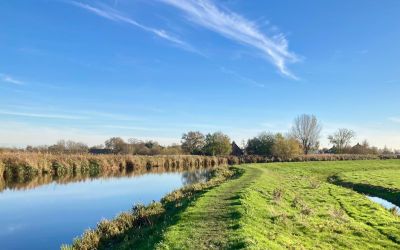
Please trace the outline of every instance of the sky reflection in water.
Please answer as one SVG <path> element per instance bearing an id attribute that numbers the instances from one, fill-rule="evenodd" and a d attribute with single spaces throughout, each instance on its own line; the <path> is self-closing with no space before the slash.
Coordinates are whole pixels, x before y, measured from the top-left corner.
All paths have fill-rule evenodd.
<path id="1" fill-rule="evenodd" d="M 26 190 L 13 190 L 7 189 L 0 193 L 0 235 L 1 249 L 58 249 L 62 243 L 70 243 L 73 238 L 81 234 L 88 227 L 95 227 L 97 222 L 103 218 L 114 218 L 118 213 L 131 209 L 134 203 L 148 203 L 154 200 L 159 200 L 168 193 L 184 185 L 201 180 L 205 181 L 205 172 L 198 173 L 178 173 L 148 174 L 139 176 L 89 180 L 67 184 L 58 184 L 54 182 L 49 184 Z"/>

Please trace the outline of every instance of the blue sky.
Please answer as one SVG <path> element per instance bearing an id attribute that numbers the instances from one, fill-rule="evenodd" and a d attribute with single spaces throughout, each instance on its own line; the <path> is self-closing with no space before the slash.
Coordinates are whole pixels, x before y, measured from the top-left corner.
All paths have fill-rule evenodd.
<path id="1" fill-rule="evenodd" d="M 199 130 L 203 132 L 223 131 L 239 142 L 263 131 L 286 132 L 295 116 L 304 113 L 315 114 L 323 124 L 322 145 L 327 146 L 326 136 L 337 128 L 345 127 L 357 131 L 357 142 L 366 139 L 380 147 L 400 148 L 400 28 L 400 1 L 392 0 L 289 1 L 203 0 L 110 0 L 106 1 L 32 0 L 19 1 L 5 0 L 0 3 L 0 145 L 23 146 L 27 144 L 51 144 L 62 138 L 83 141 L 91 145 L 101 143 L 110 136 L 157 140 L 164 144 L 179 142 L 182 133 L 189 130 Z"/>

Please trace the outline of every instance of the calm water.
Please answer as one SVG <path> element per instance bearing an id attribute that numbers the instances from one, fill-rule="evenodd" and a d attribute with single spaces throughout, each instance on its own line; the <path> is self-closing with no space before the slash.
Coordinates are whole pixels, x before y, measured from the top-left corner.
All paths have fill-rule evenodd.
<path id="1" fill-rule="evenodd" d="M 381 205 L 387 209 L 389 209 L 396 208 L 398 212 L 399 216 L 400 214 L 400 207 L 399 207 L 388 201 L 384 199 L 377 197 L 375 197 L 367 196 L 367 198 L 374 202 L 375 202 Z"/>
<path id="2" fill-rule="evenodd" d="M 103 218 L 113 218 L 120 212 L 130 210 L 134 203 L 140 202 L 146 204 L 154 200 L 159 200 L 168 193 L 186 184 L 206 180 L 207 172 L 203 171 L 199 172 L 148 174 L 142 176 L 94 179 L 85 181 L 65 184 L 52 183 L 25 190 L 18 189 L 14 190 L 8 188 L 0 193 L 0 249 L 58 249 L 62 243 L 70 243 L 73 238 L 81 234 L 88 227 L 94 228 L 99 220 Z"/>

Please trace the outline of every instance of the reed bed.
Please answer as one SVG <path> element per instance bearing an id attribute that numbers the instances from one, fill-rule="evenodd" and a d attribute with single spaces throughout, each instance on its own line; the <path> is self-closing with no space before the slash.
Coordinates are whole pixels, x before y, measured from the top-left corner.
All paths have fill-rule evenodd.
<path id="1" fill-rule="evenodd" d="M 34 176 L 47 175 L 55 177 L 82 175 L 96 176 L 102 173 L 109 172 L 107 173 L 134 172 L 138 173 L 141 171 L 145 172 L 153 169 L 160 169 L 161 172 L 170 171 L 182 171 L 195 168 L 214 167 L 222 165 L 227 165 L 227 159 L 223 157 L 193 156 L 186 155 L 178 156 L 145 156 L 123 155 L 94 155 L 86 154 L 78 155 L 56 154 L 32 153 L 19 152 L 15 153 L 0 153 L 0 173 L 4 179 L 18 181 L 22 182 L 31 180 Z"/>

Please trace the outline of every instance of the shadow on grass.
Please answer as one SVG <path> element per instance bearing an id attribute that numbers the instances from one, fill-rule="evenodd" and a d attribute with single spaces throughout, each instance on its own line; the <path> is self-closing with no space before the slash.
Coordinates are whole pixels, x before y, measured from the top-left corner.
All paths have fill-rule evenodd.
<path id="1" fill-rule="evenodd" d="M 100 249 L 155 249 L 156 245 L 162 240 L 163 233 L 165 232 L 167 228 L 174 225 L 179 221 L 180 215 L 183 211 L 198 199 L 203 193 L 207 192 L 207 190 L 198 193 L 194 196 L 188 199 L 183 200 L 178 203 L 180 204 L 167 204 L 164 206 L 165 210 L 165 213 L 157 217 L 153 216 L 150 220 L 152 221 L 151 225 L 143 226 L 138 228 L 134 228 L 126 232 L 122 235 L 119 235 L 113 239 L 108 239 L 106 244 L 100 244 L 99 250 Z"/>

